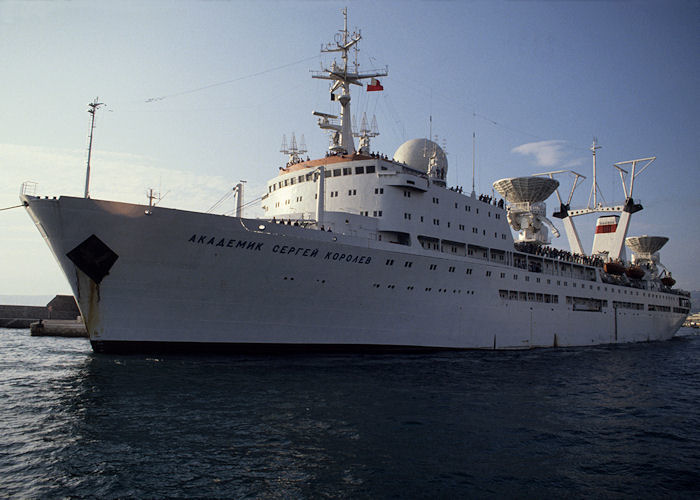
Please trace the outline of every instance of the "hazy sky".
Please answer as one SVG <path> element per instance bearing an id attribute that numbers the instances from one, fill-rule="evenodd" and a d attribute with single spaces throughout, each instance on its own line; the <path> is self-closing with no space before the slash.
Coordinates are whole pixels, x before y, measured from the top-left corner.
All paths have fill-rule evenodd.
<path id="1" fill-rule="evenodd" d="M 319 69 L 321 44 L 331 41 L 342 24 L 341 7 L 348 5 L 350 25 L 362 29 L 359 58 L 363 71 L 388 65 L 390 76 L 381 79 L 385 92 L 368 93 L 353 88 L 353 112 L 376 115 L 381 135 L 373 140 L 373 149 L 391 155 L 405 140 L 428 135 L 431 114 L 434 134 L 447 146 L 450 185 L 472 186 L 472 132 L 476 133 L 477 192 L 490 192 L 493 180 L 567 167 L 588 176 L 572 205 L 585 205 L 590 191 L 591 158 L 588 149 L 594 135 L 603 147 L 598 153 L 599 184 L 607 201 L 622 201 L 623 193 L 612 163 L 655 155 L 659 159 L 635 181 L 635 196 L 646 208 L 634 216 L 629 233 L 670 236 L 661 258 L 683 288 L 700 290 L 699 228 L 700 2 L 448 2 L 294 2 L 95 1 L 0 2 L 0 173 L 0 208 L 16 205 L 22 181 L 37 180 L 39 195 L 83 195 L 89 117 L 86 104 L 98 96 L 107 106 L 98 112 L 92 162 L 91 197 L 144 203 L 149 186 L 168 193 L 161 205 L 205 211 L 240 180 L 247 180 L 246 199 L 257 198 L 285 160 L 279 150 L 283 134 L 305 136 L 310 157 L 323 156 L 329 140 L 317 127 L 311 111 L 338 112 L 329 100 L 326 81 L 310 79 L 310 70 Z M 0 211 L 0 294 L 40 294 L 69 293 L 68 285 L 40 235 L 23 209 Z M 578 221 L 585 247 L 590 250 L 594 220 Z M 569 178 L 561 178 L 563 190 L 569 189 Z M 260 215 L 259 205 L 245 215 Z M 568 247 L 563 236 L 555 246 Z M 557 204 L 550 198 L 549 214 Z"/>

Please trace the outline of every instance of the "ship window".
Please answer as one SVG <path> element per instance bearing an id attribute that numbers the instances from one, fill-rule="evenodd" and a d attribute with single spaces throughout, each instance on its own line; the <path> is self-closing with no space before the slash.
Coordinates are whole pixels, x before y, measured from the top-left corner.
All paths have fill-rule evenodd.
<path id="1" fill-rule="evenodd" d="M 301 175 L 302 176 L 298 176 L 298 182 L 301 183 L 305 181 L 305 176 Z"/>
<path id="2" fill-rule="evenodd" d="M 486 271 L 486 277 L 490 277 L 491 275 L 491 271 Z"/>
<path id="3" fill-rule="evenodd" d="M 295 178 L 291 178 L 290 180 L 290 184 L 293 185 L 296 183 L 296 179 Z"/>
<path id="4" fill-rule="evenodd" d="M 343 169 L 343 175 L 351 175 L 352 171 L 352 169 L 348 167 L 344 168 Z"/>
<path id="5" fill-rule="evenodd" d="M 374 194 L 383 194 L 384 191 L 383 188 L 375 188 L 374 192 L 376 193 Z"/>
<path id="6" fill-rule="evenodd" d="M 479 213 L 479 209 L 477 207 L 476 209 L 476 213 L 478 214 Z"/>
<path id="7" fill-rule="evenodd" d="M 306 181 L 311 181 L 313 177 L 313 173 L 310 173 L 306 174 L 305 179 L 306 177 Z"/>
<path id="8" fill-rule="evenodd" d="M 373 216 L 376 217 L 380 217 L 382 216 L 382 212 L 381 210 L 379 211 L 373 211 Z"/>
<path id="9" fill-rule="evenodd" d="M 465 211 L 469 212 L 471 211 L 471 207 L 467 205 L 465 205 Z"/>
<path id="10" fill-rule="evenodd" d="M 405 261 L 405 267 L 409 268 L 412 267 L 412 263 L 411 261 L 407 261 L 406 263 Z"/>
<path id="11" fill-rule="evenodd" d="M 338 176 L 342 175 L 341 174 L 341 169 L 334 169 L 333 172 L 333 177 Z"/>
<path id="12" fill-rule="evenodd" d="M 502 272 L 500 274 L 500 278 L 505 278 L 506 273 Z"/>
<path id="13" fill-rule="evenodd" d="M 457 210 L 458 207 L 458 203 L 455 203 L 454 205 Z"/>
<path id="14" fill-rule="evenodd" d="M 437 265 L 435 264 L 431 264 L 429 267 L 430 270 L 435 270 L 437 269 Z"/>
<path id="15" fill-rule="evenodd" d="M 526 276 L 525 279 L 525 281 L 530 281 L 530 277 L 528 276 Z"/>
<path id="16" fill-rule="evenodd" d="M 411 197 L 411 192 L 409 191 L 404 191 L 403 194 L 404 197 Z"/>
<path id="17" fill-rule="evenodd" d="M 409 213 L 404 213 L 404 218 L 407 220 L 411 220 L 411 214 Z"/>
<path id="18" fill-rule="evenodd" d="M 499 290 L 499 294 L 500 298 L 505 299 L 509 298 L 508 297 L 508 291 L 506 290 Z"/>
<path id="19" fill-rule="evenodd" d="M 394 264 L 394 260 L 392 259 L 387 259 L 386 264 L 388 266 L 392 265 Z"/>
<path id="20" fill-rule="evenodd" d="M 527 296 L 526 292 L 519 292 L 519 300 L 523 301 L 527 301 Z"/>
<path id="21" fill-rule="evenodd" d="M 355 173 L 358 174 L 364 174 L 364 166 L 357 166 L 359 167 L 355 167 Z"/>
<path id="22" fill-rule="evenodd" d="M 375 171 L 375 166 L 371 165 L 366 167 L 366 173 L 374 173 Z"/>
<path id="23" fill-rule="evenodd" d="M 269 192 L 271 193 L 273 189 L 272 190 L 272 186 L 267 187 L 269 188 Z"/>
<path id="24" fill-rule="evenodd" d="M 448 272 L 454 272 L 455 270 L 455 266 L 451 266 L 448 268 Z"/>
<path id="25" fill-rule="evenodd" d="M 284 182 L 284 186 L 287 186 L 288 184 L 288 179 L 285 179 Z"/>
<path id="26" fill-rule="evenodd" d="M 324 177 L 330 177 L 332 176 L 332 172 L 329 170 L 324 170 Z"/>
<path id="27" fill-rule="evenodd" d="M 466 273 L 467 275 L 471 275 L 472 274 L 472 270 L 473 269 L 470 268 L 466 269 Z"/>

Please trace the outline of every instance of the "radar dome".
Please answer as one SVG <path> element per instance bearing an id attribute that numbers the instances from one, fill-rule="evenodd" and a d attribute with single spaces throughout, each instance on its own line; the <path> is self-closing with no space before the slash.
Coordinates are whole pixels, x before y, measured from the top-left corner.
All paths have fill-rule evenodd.
<path id="1" fill-rule="evenodd" d="M 533 203 L 545 201 L 557 188 L 560 184 L 557 180 L 545 177 L 533 176 L 526 177 L 508 178 L 499 180 L 493 183 L 494 188 L 510 203 Z"/>
<path id="2" fill-rule="evenodd" d="M 669 238 L 661 236 L 651 236 L 643 235 L 645 236 L 628 237 L 625 241 L 626 245 L 634 252 L 638 254 L 653 254 L 658 251 L 668 242 Z"/>
<path id="3" fill-rule="evenodd" d="M 413 139 L 404 143 L 398 148 L 394 154 L 394 160 L 405 164 L 409 167 L 427 173 L 429 168 L 429 163 L 431 156 L 435 153 L 437 162 L 436 167 L 443 170 L 446 176 L 448 164 L 446 155 L 440 146 L 436 143 L 428 139 Z"/>

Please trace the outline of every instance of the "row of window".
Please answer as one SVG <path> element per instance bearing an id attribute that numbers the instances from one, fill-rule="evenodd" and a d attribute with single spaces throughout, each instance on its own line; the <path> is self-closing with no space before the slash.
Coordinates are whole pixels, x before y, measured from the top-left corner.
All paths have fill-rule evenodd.
<path id="1" fill-rule="evenodd" d="M 518 291 L 500 289 L 499 294 L 500 298 L 506 300 L 514 300 L 558 304 L 558 295 L 538 293 Z"/>
<path id="2" fill-rule="evenodd" d="M 556 280 L 556 286 L 569 286 L 568 280 Z M 574 289 L 578 287 L 585 289 L 587 284 L 578 284 L 572 281 L 571 285 Z M 657 294 L 649 293 L 649 297 L 671 300 Z M 617 294 L 628 294 L 628 289 L 617 288 Z M 437 264 L 429 264 L 429 270 L 438 270 Z M 635 290 L 629 290 L 629 295 L 640 295 L 640 292 Z M 448 266 L 448 272 L 456 272 L 456 266 Z M 386 265 L 390 266 L 394 264 L 394 259 L 387 259 Z M 499 277 L 504 280 L 508 274 L 505 272 L 500 272 Z M 412 267 L 413 261 L 406 261 L 404 264 L 405 267 Z M 492 277 L 492 270 L 486 270 L 485 277 Z M 470 276 L 473 272 L 472 268 L 466 268 L 466 274 Z M 519 280 L 519 275 L 513 273 L 512 280 Z M 546 284 L 550 285 L 553 281 L 550 279 L 545 279 Z M 535 277 L 536 283 L 541 283 L 541 277 Z M 526 275 L 523 280 L 530 282 L 530 276 Z M 593 285 L 589 284 L 588 287 L 591 290 L 595 289 Z M 603 291 L 608 292 L 608 287 L 604 285 Z M 601 285 L 596 286 L 597 291 L 601 291 Z M 614 288 L 610 286 L 610 292 L 615 292 Z M 646 296 L 646 292 L 642 292 L 641 295 Z M 433 245 L 439 246 L 439 243 L 433 243 Z M 604 301 L 605 307 L 607 307 L 607 301 Z M 669 307 L 667 306 L 655 306 L 658 307 Z M 619 302 L 622 304 L 626 304 L 626 302 Z M 430 245 L 430 242 L 425 243 Z"/>
<path id="3" fill-rule="evenodd" d="M 314 171 L 306 174 L 288 178 L 277 182 L 268 187 L 268 191 L 271 192 L 283 187 L 309 181 L 315 181 Z M 352 167 L 346 167 L 329 170 L 331 169 L 325 171 L 325 177 L 335 177 L 347 175 L 351 175 L 353 170 Z M 360 166 L 354 167 L 355 174 L 370 174 L 376 172 L 376 167 L 372 165 L 368 166 Z"/>
<path id="4" fill-rule="evenodd" d="M 468 295 L 474 295 L 474 290 L 468 290 L 464 291 L 461 289 L 452 289 L 452 294 L 462 294 L 463 292 Z M 448 293 L 449 290 L 446 288 L 440 288 L 435 290 L 436 292 L 443 293 Z M 379 283 L 373 283 L 371 287 L 379 289 L 383 286 Z M 395 289 L 397 285 L 393 284 L 389 284 L 385 286 L 388 289 Z M 433 287 L 425 287 L 424 291 L 429 292 L 433 291 Z M 410 291 L 415 289 L 414 285 L 410 285 L 405 288 Z"/>

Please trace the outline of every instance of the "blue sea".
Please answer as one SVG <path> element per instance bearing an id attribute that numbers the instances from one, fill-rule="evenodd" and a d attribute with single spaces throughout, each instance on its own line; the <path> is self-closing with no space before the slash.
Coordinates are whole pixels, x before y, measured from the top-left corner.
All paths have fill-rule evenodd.
<path id="1" fill-rule="evenodd" d="M 220 498 L 402 498 L 527 497 L 699 498 L 700 494 L 700 337 L 685 329 L 672 341 L 621 346 L 508 352 L 478 351 L 394 355 L 164 356 L 125 356 L 93 354 L 86 339 L 31 337 L 28 330 L 0 330 L 0 497 L 33 498 L 215 497 Z"/>

